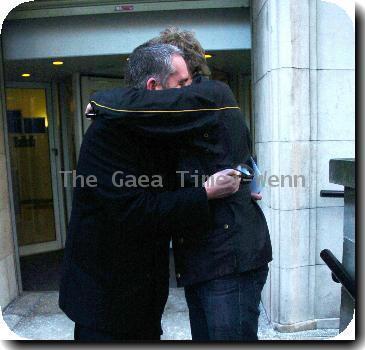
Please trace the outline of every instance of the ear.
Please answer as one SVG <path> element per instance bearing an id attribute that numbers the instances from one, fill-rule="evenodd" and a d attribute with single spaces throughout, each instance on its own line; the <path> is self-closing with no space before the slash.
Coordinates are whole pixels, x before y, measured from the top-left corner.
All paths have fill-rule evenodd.
<path id="1" fill-rule="evenodd" d="M 158 86 L 159 84 L 155 78 L 152 77 L 148 79 L 146 85 L 146 89 L 149 90 L 158 90 Z"/>

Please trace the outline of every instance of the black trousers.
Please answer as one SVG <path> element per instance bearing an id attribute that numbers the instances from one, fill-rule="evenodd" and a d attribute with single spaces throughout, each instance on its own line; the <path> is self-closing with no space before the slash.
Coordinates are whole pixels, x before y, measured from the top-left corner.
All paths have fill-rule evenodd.
<path id="1" fill-rule="evenodd" d="M 135 334 L 114 334 L 103 331 L 88 328 L 76 323 L 74 331 L 74 340 L 78 342 L 133 342 L 154 342 L 160 340 L 160 331 L 151 330 L 147 329 L 143 333 Z"/>

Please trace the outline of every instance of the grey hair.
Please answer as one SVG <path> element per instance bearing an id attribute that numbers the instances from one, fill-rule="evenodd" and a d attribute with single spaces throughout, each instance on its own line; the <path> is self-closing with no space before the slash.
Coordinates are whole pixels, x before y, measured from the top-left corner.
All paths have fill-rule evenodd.
<path id="1" fill-rule="evenodd" d="M 149 78 L 155 78 L 164 88 L 168 78 L 175 70 L 172 64 L 172 57 L 175 55 L 179 55 L 183 57 L 183 52 L 175 46 L 168 44 L 152 44 L 146 43 L 137 47 L 130 56 L 126 68 L 125 75 L 125 79 L 128 86 L 139 88 L 145 88 Z"/>

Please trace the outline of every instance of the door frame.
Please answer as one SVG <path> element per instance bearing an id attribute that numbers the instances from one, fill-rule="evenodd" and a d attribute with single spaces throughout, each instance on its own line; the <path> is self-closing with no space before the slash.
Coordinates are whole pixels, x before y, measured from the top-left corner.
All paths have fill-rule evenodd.
<path id="1" fill-rule="evenodd" d="M 90 94 L 90 90 L 94 90 L 94 87 L 100 87 L 96 90 L 105 90 L 117 87 L 125 87 L 125 78 L 90 74 L 81 74 L 78 72 L 73 74 L 73 91 L 75 106 L 75 145 L 76 159 L 78 159 L 83 138 L 91 122 L 85 118 L 84 113 L 86 106 L 86 101 Z"/>
<path id="2" fill-rule="evenodd" d="M 57 131 L 57 126 L 52 95 L 51 83 L 23 82 L 5 82 L 5 89 L 10 88 L 24 88 L 22 89 L 40 88 L 45 89 L 46 95 L 46 104 L 48 120 L 48 127 L 49 153 L 50 158 L 53 201 L 55 226 L 55 230 L 56 240 L 49 242 L 33 244 L 24 246 L 18 246 L 19 256 L 23 256 L 47 252 L 62 249 L 64 244 L 64 235 L 62 232 L 61 228 L 66 227 L 64 222 L 65 218 L 64 213 L 63 196 L 61 195 L 59 190 L 62 186 L 60 177 L 58 176 L 60 169 L 59 154 L 60 156 L 59 148 L 60 140 L 58 140 L 59 134 Z M 17 237 L 16 219 L 14 216 L 13 225 L 13 232 Z M 11 196 L 13 192 L 11 188 Z"/>

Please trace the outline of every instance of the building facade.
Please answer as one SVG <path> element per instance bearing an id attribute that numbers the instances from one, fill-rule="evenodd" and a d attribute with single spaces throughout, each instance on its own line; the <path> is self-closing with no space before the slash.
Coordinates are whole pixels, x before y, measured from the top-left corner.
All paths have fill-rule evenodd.
<path id="1" fill-rule="evenodd" d="M 94 90 L 123 85 L 122 70 L 129 53 L 138 45 L 156 35 L 170 24 L 194 31 L 204 47 L 213 57 L 208 60 L 214 78 L 224 80 L 231 86 L 253 134 L 254 146 L 260 168 L 267 179 L 277 176 L 280 182 L 265 183 L 261 205 L 269 224 L 274 257 L 262 298 L 265 311 L 276 329 L 283 331 L 295 331 L 319 328 L 339 328 L 340 287 L 332 281 L 330 271 L 318 255 L 323 248 L 330 248 L 341 261 L 342 242 L 343 198 L 320 198 L 320 190 L 337 189 L 342 187 L 328 183 L 328 159 L 354 157 L 355 143 L 355 46 L 354 3 L 328 0 L 249 0 L 155 1 L 55 1 L 51 1 L 26 3 L 12 10 L 3 24 L 1 67 L 0 173 L 0 306 L 4 307 L 24 290 L 22 268 L 23 257 L 60 250 L 64 247 L 67 223 L 71 207 L 71 178 L 66 179 L 66 189 L 60 172 L 74 169 L 82 137 L 88 126 L 82 114 L 89 97 Z M 296 175 L 300 179 L 296 185 L 292 182 Z M 58 61 L 64 62 L 58 66 L 52 63 Z"/>

